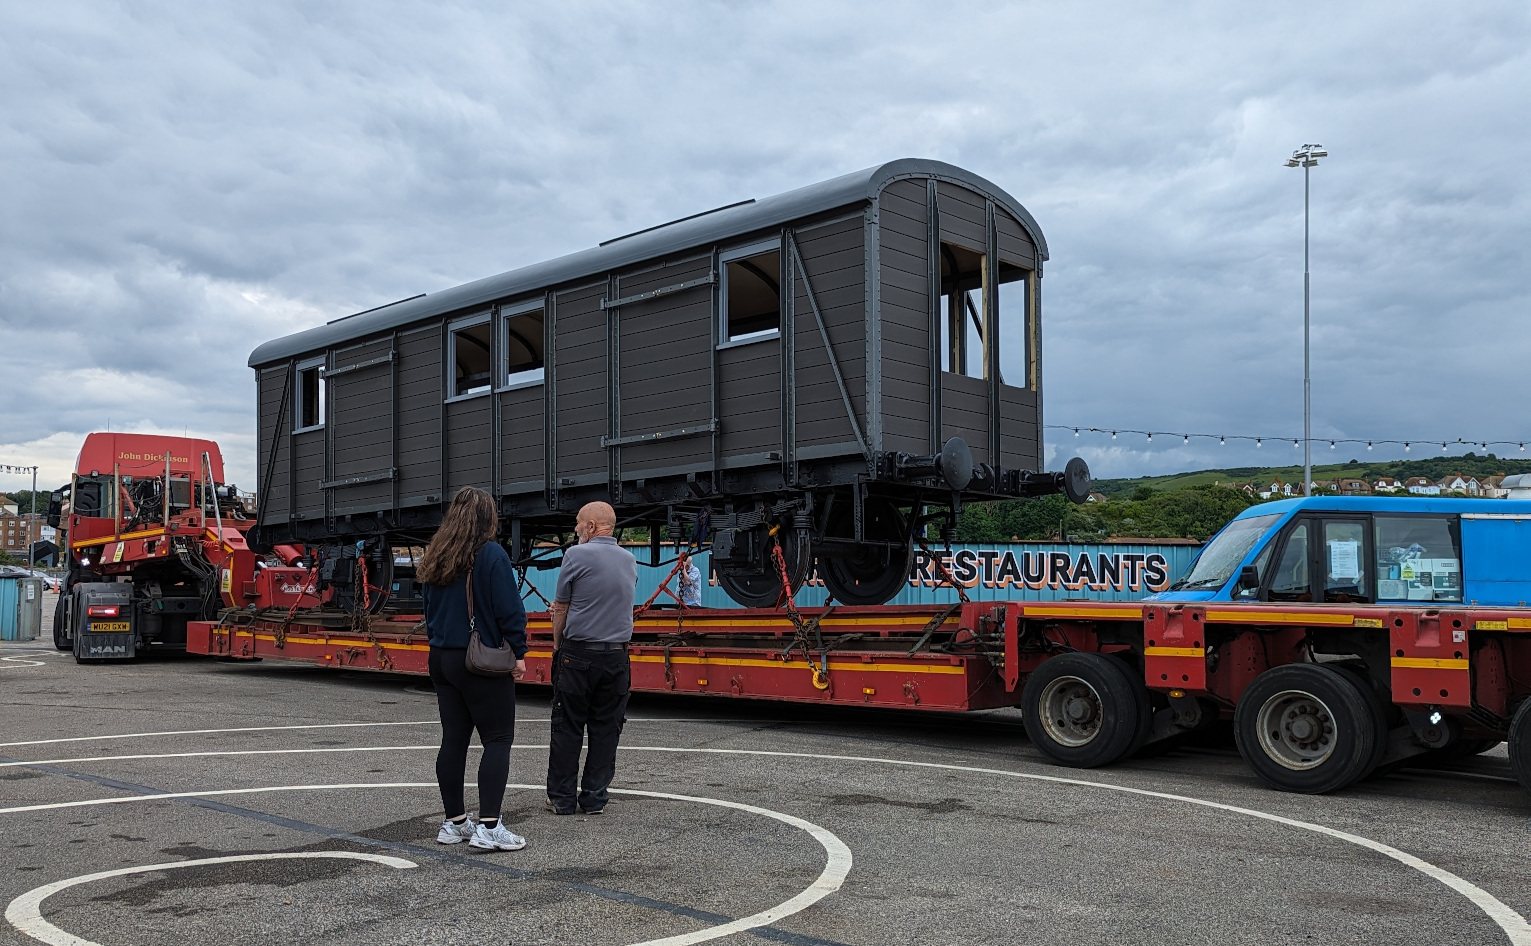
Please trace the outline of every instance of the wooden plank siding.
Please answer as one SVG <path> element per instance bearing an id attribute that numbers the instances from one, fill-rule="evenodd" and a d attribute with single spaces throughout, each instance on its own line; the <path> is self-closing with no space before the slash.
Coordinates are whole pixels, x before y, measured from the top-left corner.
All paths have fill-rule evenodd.
<path id="1" fill-rule="evenodd" d="M 447 476 L 447 493 L 442 501 L 447 501 L 461 488 L 471 486 L 487 490 L 492 488 L 491 472 L 493 447 L 492 424 L 492 396 L 486 393 L 466 399 L 448 402 L 446 406 L 446 423 L 444 433 Z"/>
<path id="2" fill-rule="evenodd" d="M 443 402 L 446 389 L 443 379 L 443 331 L 440 323 L 401 333 L 399 340 L 398 392 L 399 408 L 397 419 L 399 473 L 398 492 L 401 507 L 441 502 L 442 452 L 441 445 Z"/>
<path id="3" fill-rule="evenodd" d="M 615 433 L 620 438 L 706 425 L 713 415 L 710 383 L 714 286 L 706 284 L 622 307 L 618 310 L 619 420 Z M 712 436 L 705 434 L 617 448 L 622 478 L 631 479 L 678 469 L 699 470 L 711 467 Z M 713 271 L 711 254 L 669 262 L 618 278 L 616 289 L 619 299 L 707 277 Z"/>
<path id="4" fill-rule="evenodd" d="M 256 487 L 264 521 L 284 524 L 290 517 L 290 490 L 291 467 L 288 450 L 293 411 L 291 390 L 286 390 L 291 372 L 287 365 L 259 370 L 257 378 L 258 422 L 258 481 Z"/>
<path id="5" fill-rule="evenodd" d="M 496 395 L 501 401 L 500 425 L 501 433 L 501 491 L 508 494 L 540 493 L 545 487 L 545 444 L 543 426 L 544 392 L 542 384 L 504 391 Z"/>
<path id="6" fill-rule="evenodd" d="M 882 380 L 882 416 L 884 449 L 915 453 L 930 452 L 930 363 L 931 353 L 927 185 L 923 179 L 894 181 L 881 195 L 879 213 L 879 251 L 880 309 Z"/>
<path id="7" fill-rule="evenodd" d="M 393 467 L 392 362 L 383 362 L 348 371 L 326 380 L 326 393 L 330 407 L 331 478 L 336 481 L 385 473 Z M 393 481 L 383 480 L 332 489 L 333 513 L 340 514 L 389 508 L 393 505 Z M 333 351 L 330 362 L 337 370 L 363 362 L 386 357 L 392 349 L 392 340 L 388 337 Z"/>
<path id="8" fill-rule="evenodd" d="M 1019 223 L 1002 210 L 996 209 L 995 222 L 999 252 L 1002 260 L 1032 270 L 1036 269 L 1035 256 L 1035 244 Z"/>
<path id="9" fill-rule="evenodd" d="M 980 253 L 986 253 L 987 242 L 986 199 L 980 195 L 956 185 L 940 182 L 937 186 L 938 215 L 941 240 L 959 244 Z"/>
<path id="10" fill-rule="evenodd" d="M 724 467 L 748 457 L 760 464 L 760 455 L 782 450 L 781 407 L 781 341 L 777 338 L 722 349 L 718 354 L 719 366 L 721 445 Z"/>
<path id="11" fill-rule="evenodd" d="M 988 449 L 989 414 L 987 381 L 955 374 L 942 372 L 942 441 L 954 436 L 962 438 L 970 447 L 975 462 L 989 462 Z"/>
<path id="12" fill-rule="evenodd" d="M 558 480 L 575 479 L 575 486 L 606 480 L 608 455 L 599 442 L 608 432 L 606 311 L 599 306 L 607 288 L 605 282 L 569 290 L 555 295 L 554 369 L 553 374 L 556 428 L 554 466 Z"/>
<path id="13" fill-rule="evenodd" d="M 320 487 L 325 478 L 325 430 L 320 428 L 297 434 L 292 438 L 295 461 L 295 479 L 294 490 L 297 497 L 297 517 L 310 519 L 321 518 L 325 515 L 326 492 Z"/>
<path id="14" fill-rule="evenodd" d="M 1001 466 L 1036 471 L 1041 469 L 1041 440 L 1039 428 L 1038 399 L 1036 392 L 1001 384 Z"/>
<path id="15" fill-rule="evenodd" d="M 808 286 L 812 288 L 860 429 L 866 431 L 865 337 L 866 290 L 864 218 L 859 215 L 795 231 L 808 285 L 800 277 L 795 279 L 794 322 L 796 409 L 795 433 L 798 450 L 856 442 L 808 295 Z"/>

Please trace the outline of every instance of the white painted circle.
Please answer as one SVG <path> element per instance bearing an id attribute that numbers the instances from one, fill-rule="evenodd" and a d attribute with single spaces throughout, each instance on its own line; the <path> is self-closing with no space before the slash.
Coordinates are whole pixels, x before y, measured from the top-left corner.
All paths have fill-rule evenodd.
<path id="1" fill-rule="evenodd" d="M 75 886 L 115 877 L 201 866 L 241 862 L 298 859 L 335 859 L 368 861 L 400 869 L 412 868 L 419 865 L 406 859 L 383 855 L 354 852 L 295 852 L 291 853 L 264 853 L 223 856 L 108 870 L 61 880 L 35 888 L 13 899 L 6 909 L 5 917 L 18 931 L 50 946 L 101 946 L 96 943 L 71 934 L 48 921 L 41 914 L 41 904 L 54 894 Z"/>
<path id="2" fill-rule="evenodd" d="M 623 751 L 742 755 L 854 762 L 976 773 L 1106 790 L 1202 806 L 1306 830 L 1372 850 L 1440 882 L 1470 900 L 1503 930 L 1512 946 L 1531 946 L 1531 926 L 1521 914 L 1464 878 L 1399 849 L 1359 835 L 1258 810 L 1188 796 L 1074 778 L 955 764 L 871 757 L 765 750 L 621 745 Z M 278 730 L 296 730 L 411 725 L 437 725 L 437 720 L 410 722 L 354 723 L 253 727 L 72 737 L 4 744 L 0 747 L 156 736 Z M 359 747 L 337 749 L 213 751 L 207 752 L 47 760 L 47 764 L 137 758 L 153 758 L 333 751 L 437 750 L 434 746 Z M 32 805 L 0 809 L 0 815 L 19 812 L 160 799 L 260 792 L 273 789 L 240 789 L 236 790 L 165 794 Z M 434 787 L 434 783 L 395 783 L 376 785 L 336 785 L 329 788 L 410 787 Z M 546 745 L 517 744 L 515 749 L 547 749 Z M 42 761 L 18 764 L 46 764 Z"/>
<path id="3" fill-rule="evenodd" d="M 841 888 L 854 860 L 850 849 L 828 829 L 789 814 L 738 802 L 682 794 L 626 789 L 611 789 L 611 793 L 706 804 L 768 817 L 808 833 L 825 849 L 827 857 L 824 869 L 814 882 L 789 900 L 746 917 L 683 934 L 644 941 L 633 946 L 690 946 L 773 923 L 803 910 Z M 108 871 L 45 885 L 20 896 L 7 908 L 6 918 L 21 931 L 53 946 L 100 946 L 53 927 L 36 911 L 44 898 L 69 886 L 114 876 L 202 864 L 301 856 L 346 856 L 362 859 L 379 859 L 383 856 L 334 852 L 330 854 L 289 854 L 239 855 Z M 0 814 L 177 799 L 300 791 L 345 790 L 400 788 L 438 788 L 435 782 L 300 785 L 127 796 L 4 808 Z M 13 918 L 13 914 L 29 921 L 32 917 L 62 938 L 51 939 L 36 935 Z M 511 784 L 507 788 L 545 791 L 545 785 Z M 402 865 L 416 865 L 393 857 L 379 862 L 400 861 Z"/>

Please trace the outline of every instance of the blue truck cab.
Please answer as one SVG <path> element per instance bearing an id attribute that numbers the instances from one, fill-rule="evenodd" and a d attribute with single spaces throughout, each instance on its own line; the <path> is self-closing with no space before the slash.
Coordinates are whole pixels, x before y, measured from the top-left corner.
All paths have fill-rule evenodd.
<path id="1" fill-rule="evenodd" d="M 1342 604 L 1349 603 L 1391 603 L 1430 606 L 1434 603 L 1503 607 L 1525 606 L 1531 598 L 1531 500 L 1380 497 L 1310 497 L 1260 504 L 1243 511 L 1205 545 L 1184 576 L 1166 591 L 1149 597 L 1149 601 L 1195 601 Z"/>

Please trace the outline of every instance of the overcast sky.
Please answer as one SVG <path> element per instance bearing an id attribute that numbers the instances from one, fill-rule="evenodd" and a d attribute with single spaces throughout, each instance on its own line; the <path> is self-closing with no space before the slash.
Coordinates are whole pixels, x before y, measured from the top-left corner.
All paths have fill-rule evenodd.
<path id="1" fill-rule="evenodd" d="M 1528 438 L 1531 205 L 1531 16 L 1523 3 L 1174 4 L 498 3 L 159 4 L 54 2 L 0 5 L 0 463 L 41 464 L 47 486 L 64 479 L 86 431 L 110 428 L 210 436 L 223 444 L 232 479 L 253 487 L 254 383 L 245 359 L 259 342 L 374 305 L 547 259 L 644 226 L 748 197 L 762 197 L 902 156 L 942 158 L 993 180 L 1032 210 L 1052 249 L 1043 284 L 1046 420 L 1053 424 L 1295 437 L 1302 424 L 1302 172 L 1281 166 L 1295 146 L 1320 141 L 1333 155 L 1313 172 L 1313 382 L 1316 461 L 1403 453 L 1328 447 L 1327 437 L 1435 440 L 1412 455 L 1440 455 L 1439 440 Z M 1242 445 L 1049 431 L 1052 466 L 1078 451 L 1102 477 L 1301 459 L 1291 442 Z"/>

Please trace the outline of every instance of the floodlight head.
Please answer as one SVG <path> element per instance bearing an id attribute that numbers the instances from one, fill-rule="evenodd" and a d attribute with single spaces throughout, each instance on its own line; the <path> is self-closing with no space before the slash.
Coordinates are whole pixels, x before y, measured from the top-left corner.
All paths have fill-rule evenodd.
<path id="1" fill-rule="evenodd" d="M 1284 166 L 1289 167 L 1296 167 L 1300 166 L 1298 161 L 1295 157 L 1291 158 L 1284 162 Z"/>

